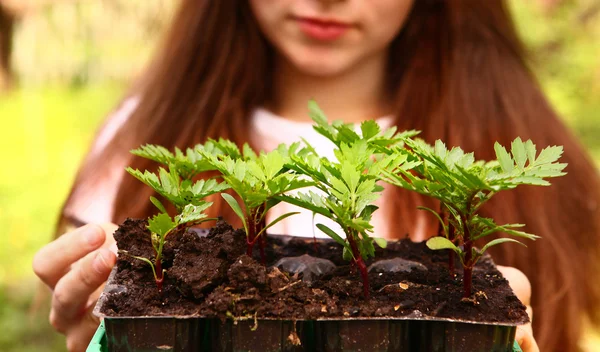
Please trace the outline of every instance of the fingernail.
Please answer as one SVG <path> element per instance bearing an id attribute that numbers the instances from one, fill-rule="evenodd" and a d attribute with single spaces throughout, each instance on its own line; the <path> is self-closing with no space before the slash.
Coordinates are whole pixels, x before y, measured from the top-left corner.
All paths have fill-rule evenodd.
<path id="1" fill-rule="evenodd" d="M 95 246 L 100 245 L 103 240 L 103 237 L 97 226 L 87 226 L 84 230 L 84 236 L 86 240 L 90 246 Z"/>
<path id="2" fill-rule="evenodd" d="M 109 248 L 110 251 L 116 254 L 118 253 L 118 247 L 116 243 L 113 243 Z"/>
<path id="3" fill-rule="evenodd" d="M 102 252 L 99 252 L 94 259 L 93 264 L 92 264 L 95 271 L 96 271 L 101 274 L 105 272 L 109 265 L 108 264 Z"/>

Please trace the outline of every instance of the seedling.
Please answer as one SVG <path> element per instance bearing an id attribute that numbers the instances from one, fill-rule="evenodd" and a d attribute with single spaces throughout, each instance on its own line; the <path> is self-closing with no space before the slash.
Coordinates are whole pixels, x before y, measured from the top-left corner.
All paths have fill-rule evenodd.
<path id="1" fill-rule="evenodd" d="M 381 169 L 392 166 L 409 169 L 413 165 L 407 162 L 406 155 L 386 155 L 377 153 L 378 148 L 387 146 L 400 141 L 401 137 L 395 136 L 395 130 L 381 132 L 379 126 L 373 121 L 364 122 L 361 126 L 361 135 L 354 132 L 352 125 L 336 122 L 330 125 L 321 110 L 312 101 L 310 107 L 311 116 L 316 123 L 315 130 L 332 141 L 338 147 L 335 151 L 336 162 L 318 156 L 314 148 L 305 142 L 306 146 L 302 149 L 290 148 L 290 168 L 312 180 L 320 194 L 314 192 L 300 193 L 296 196 L 283 195 L 278 198 L 287 202 L 310 210 L 336 222 L 344 233 L 346 240 L 325 224 L 317 224 L 316 227 L 344 247 L 344 258 L 353 262 L 358 269 L 363 283 L 364 298 L 369 298 L 369 285 L 367 269 L 364 260 L 375 255 L 374 242 L 382 247 L 386 247 L 386 240 L 369 236 L 373 229 L 371 223 L 372 215 L 378 208 L 374 203 L 380 196 L 384 188 L 377 183 Z"/>
<path id="2" fill-rule="evenodd" d="M 162 252 L 168 236 L 179 231 L 184 231 L 188 228 L 204 222 L 217 219 L 207 217 L 204 211 L 213 204 L 204 200 L 207 196 L 224 191 L 228 186 L 213 179 L 196 181 L 194 184 L 191 179 L 182 179 L 176 166 L 171 164 L 168 171 L 163 168 L 159 168 L 158 175 L 148 171 L 143 172 L 129 168 L 125 169 L 132 175 L 153 189 L 176 207 L 178 214 L 174 217 L 169 216 L 165 207 L 156 197 L 150 197 L 151 202 L 159 209 L 160 213 L 149 219 L 147 228 L 151 231 L 151 241 L 155 254 L 154 262 L 147 258 L 132 256 L 147 263 L 151 266 L 158 290 L 161 293 L 165 270 L 162 267 Z M 195 172 L 189 171 L 185 175 L 191 178 Z M 159 146 L 156 150 L 160 150 Z"/>
<path id="3" fill-rule="evenodd" d="M 258 155 L 245 143 L 241 152 L 236 147 L 225 154 L 209 153 L 201 149 L 196 149 L 211 164 L 214 169 L 220 172 L 223 179 L 240 198 L 241 203 L 232 196 L 226 193 L 220 194 L 241 220 L 246 234 L 247 255 L 251 257 L 254 245 L 257 241 L 260 243 L 261 259 L 264 265 L 265 261 L 264 247 L 266 230 L 282 220 L 297 213 L 293 212 L 284 214 L 265 225 L 265 218 L 268 211 L 280 202 L 276 197 L 290 191 L 312 185 L 309 181 L 303 180 L 290 170 L 285 167 L 288 153 L 287 148 L 283 145 L 271 152 Z M 217 144 L 224 143 L 229 143 L 223 140 Z"/>
<path id="4" fill-rule="evenodd" d="M 402 168 L 388 168 L 382 172 L 383 179 L 392 184 L 436 198 L 441 202 L 442 209 L 448 213 L 447 225 L 437 211 L 423 207 L 439 218 L 442 236 L 432 237 L 426 244 L 432 250 L 450 249 L 458 255 L 464 268 L 464 298 L 470 297 L 472 290 L 472 269 L 484 252 L 493 246 L 506 242 L 523 243 L 511 238 L 499 238 L 492 240 L 479 249 L 474 247 L 474 242 L 495 233 L 500 232 L 517 237 L 533 240 L 539 237 L 519 230 L 524 224 L 513 224 L 497 225 L 493 219 L 481 217 L 477 214 L 481 207 L 500 191 L 512 189 L 520 185 L 550 185 L 545 179 L 565 175 L 562 171 L 567 165 L 555 162 L 562 156 L 563 149 L 559 146 L 546 147 L 536 158 L 536 146 L 529 140 L 524 143 L 519 137 L 512 142 L 510 155 L 499 143 L 494 144 L 497 160 L 488 162 L 475 161 L 473 153 L 466 153 L 460 148 L 456 147 L 449 150 L 439 139 L 433 147 L 420 140 L 405 140 L 414 157 L 424 161 L 410 173 Z M 406 154 L 407 150 L 396 147 L 395 152 L 399 154 Z"/>

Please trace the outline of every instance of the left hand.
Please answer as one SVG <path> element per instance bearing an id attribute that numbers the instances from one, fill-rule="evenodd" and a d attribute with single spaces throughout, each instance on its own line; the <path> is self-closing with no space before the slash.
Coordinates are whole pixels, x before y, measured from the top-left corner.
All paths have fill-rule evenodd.
<path id="1" fill-rule="evenodd" d="M 530 304 L 531 296 L 531 284 L 525 275 L 519 270 L 513 267 L 497 266 L 498 269 L 508 281 L 515 294 L 527 308 L 527 312 L 531 321 L 533 316 L 532 309 Z M 515 339 L 519 344 L 523 352 L 538 352 L 540 351 L 536 342 L 533 336 L 532 325 L 530 321 L 530 323 L 523 325 L 517 327 L 516 335 Z"/>

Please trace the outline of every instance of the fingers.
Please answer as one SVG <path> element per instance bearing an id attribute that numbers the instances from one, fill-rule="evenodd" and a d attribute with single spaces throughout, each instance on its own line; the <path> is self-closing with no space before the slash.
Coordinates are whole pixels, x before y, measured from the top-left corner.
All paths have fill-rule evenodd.
<path id="1" fill-rule="evenodd" d="M 524 328 L 518 326 L 515 339 L 519 344 L 523 352 L 540 352 L 539 348 L 531 332 Z"/>
<path id="2" fill-rule="evenodd" d="M 50 318 L 51 323 L 59 332 L 66 332 L 70 325 L 79 321 L 87 307 L 90 297 L 107 279 L 116 261 L 116 256 L 109 250 L 104 248 L 86 256 L 77 267 L 68 272 L 56 285 L 52 301 L 52 308 Z"/>
<path id="3" fill-rule="evenodd" d="M 81 352 L 86 351 L 87 347 L 93 336 L 99 324 L 99 319 L 93 315 L 92 311 L 93 309 L 93 305 L 88 308 L 84 317 L 81 321 L 70 329 L 66 337 L 66 344 L 68 352 Z"/>
<path id="4" fill-rule="evenodd" d="M 499 270 L 507 280 L 516 295 L 526 307 L 527 313 L 531 320 L 533 317 L 533 313 L 530 304 L 532 291 L 530 282 L 524 274 L 519 270 L 513 267 L 497 266 Z M 519 344 L 523 352 L 539 352 L 539 349 L 533 336 L 532 325 L 531 323 L 517 327 L 517 330 L 515 339 Z"/>
<path id="5" fill-rule="evenodd" d="M 45 246 L 36 253 L 33 262 L 33 269 L 37 276 L 48 286 L 53 289 L 62 276 L 70 269 L 71 265 L 89 253 L 98 248 L 105 242 L 106 236 L 103 228 L 97 225 L 87 225 L 70 232 L 62 236 Z"/>
<path id="6" fill-rule="evenodd" d="M 118 225 L 111 223 L 103 223 L 105 224 L 100 224 L 100 226 L 104 231 L 106 239 L 103 245 L 101 246 L 104 248 L 110 248 L 116 255 L 117 251 L 116 246 L 116 241 L 115 241 L 113 236 L 114 232 L 118 229 Z"/>

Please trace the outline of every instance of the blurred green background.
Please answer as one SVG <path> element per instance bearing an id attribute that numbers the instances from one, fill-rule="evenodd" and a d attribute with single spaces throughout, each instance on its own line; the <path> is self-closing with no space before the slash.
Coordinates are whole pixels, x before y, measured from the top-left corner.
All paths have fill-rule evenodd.
<path id="1" fill-rule="evenodd" d="M 47 307 L 44 299 L 35 300 L 38 284 L 31 270 L 31 259 L 36 250 L 51 239 L 56 217 L 73 179 L 79 163 L 103 118 L 114 108 L 135 76 L 144 66 L 177 1 L 163 0 L 0 0 L 5 14 L 10 13 L 13 19 L 12 80 L 0 70 L 0 135 L 2 167 L 0 171 L 0 224 L 4 241 L 0 251 L 0 351 L 65 351 L 63 339 L 52 331 L 47 321 Z M 509 0 L 518 28 L 530 51 L 531 66 L 554 105 L 600 166 L 600 0 Z M 583 346 L 588 351 L 600 351 L 600 340 L 590 333 Z M 0 13 L 0 37 L 7 32 Z"/>

